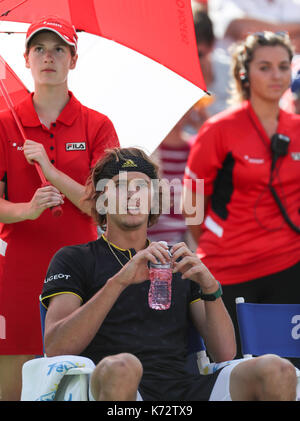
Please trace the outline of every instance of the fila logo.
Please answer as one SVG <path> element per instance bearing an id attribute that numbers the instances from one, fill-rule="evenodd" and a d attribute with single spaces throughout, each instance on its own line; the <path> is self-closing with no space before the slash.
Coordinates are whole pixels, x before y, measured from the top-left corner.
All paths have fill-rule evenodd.
<path id="1" fill-rule="evenodd" d="M 76 143 L 66 143 L 66 151 L 81 151 L 86 150 L 86 143 L 84 142 L 78 142 Z"/>

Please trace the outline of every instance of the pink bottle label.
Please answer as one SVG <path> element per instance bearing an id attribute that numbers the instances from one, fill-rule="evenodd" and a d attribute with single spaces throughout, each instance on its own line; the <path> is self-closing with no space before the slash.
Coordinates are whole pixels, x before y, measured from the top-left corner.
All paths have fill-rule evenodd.
<path id="1" fill-rule="evenodd" d="M 157 310 L 165 310 L 169 308 L 171 304 L 171 298 L 172 274 L 172 269 L 160 268 L 150 268 L 150 287 L 148 297 L 149 304 L 150 308 Z"/>

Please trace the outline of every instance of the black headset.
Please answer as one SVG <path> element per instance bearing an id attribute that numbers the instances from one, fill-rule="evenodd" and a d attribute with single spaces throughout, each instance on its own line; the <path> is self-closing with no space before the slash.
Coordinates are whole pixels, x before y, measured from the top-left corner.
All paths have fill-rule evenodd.
<path id="1" fill-rule="evenodd" d="M 286 156 L 288 152 L 289 142 L 290 144 L 290 138 L 284 135 L 276 133 L 272 136 L 271 141 L 271 149 L 272 159 L 270 176 L 269 185 L 270 190 L 273 196 L 275 201 L 279 207 L 284 219 L 291 228 L 298 233 L 300 233 L 300 227 L 298 227 L 292 222 L 287 213 L 275 189 L 272 184 L 275 167 L 277 161 L 280 156 Z"/>
<path id="2" fill-rule="evenodd" d="M 241 69 L 239 73 L 240 78 L 242 86 L 245 86 L 246 83 L 249 83 L 248 75 L 246 69 Z"/>

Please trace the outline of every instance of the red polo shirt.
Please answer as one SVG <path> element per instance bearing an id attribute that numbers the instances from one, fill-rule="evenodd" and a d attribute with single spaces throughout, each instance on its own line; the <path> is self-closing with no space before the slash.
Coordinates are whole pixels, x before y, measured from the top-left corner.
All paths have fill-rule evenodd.
<path id="1" fill-rule="evenodd" d="M 197 251 L 200 257 L 220 282 L 226 284 L 242 282 L 275 273 L 296 264 L 300 259 L 300 246 L 299 235 L 287 225 L 268 187 L 270 177 L 271 155 L 270 140 L 249 102 L 245 101 L 240 107 L 222 112 L 211 118 L 204 124 L 191 151 L 186 170 L 185 179 L 204 179 L 204 193 L 211 198 L 202 227 L 203 233 L 200 238 Z M 287 156 L 278 158 L 273 185 L 282 201 L 289 216 L 296 226 L 300 226 L 300 116 L 280 110 L 277 132 L 291 138 Z"/>
<path id="2" fill-rule="evenodd" d="M 89 217 L 76 208 L 69 200 L 65 199 L 62 217 L 54 218 L 48 208 L 38 219 L 10 224 L 0 224 L 0 313 L 6 320 L 6 339 L 0 339 L 0 354 L 35 354 L 41 351 L 40 325 L 38 310 L 38 299 L 49 262 L 56 251 L 66 245 L 77 244 L 95 240 L 97 236 L 96 226 Z M 92 167 L 107 147 L 119 146 L 115 130 L 110 120 L 105 116 L 82 105 L 70 92 L 70 99 L 55 122 L 49 129 L 41 124 L 33 105 L 32 94 L 15 108 L 25 130 L 27 138 L 42 143 L 53 165 L 79 183 L 84 185 Z M 23 140 L 11 113 L 7 111 L 0 114 L 0 179 L 6 182 L 6 200 L 17 203 L 30 201 L 41 182 L 35 167 L 26 161 L 23 150 Z"/>

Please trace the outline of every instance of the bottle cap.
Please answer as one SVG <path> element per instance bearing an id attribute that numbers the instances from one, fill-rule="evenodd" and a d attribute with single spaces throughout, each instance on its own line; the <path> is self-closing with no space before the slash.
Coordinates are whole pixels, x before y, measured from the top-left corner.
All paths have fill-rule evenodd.
<path id="1" fill-rule="evenodd" d="M 149 262 L 150 267 L 155 268 L 164 268 L 169 269 L 171 266 L 171 262 L 164 264 L 159 261 L 157 261 L 157 264 L 155 264 L 151 262 Z M 168 247 L 168 243 L 165 241 L 159 241 L 159 243 L 167 246 Z M 170 254 L 169 248 L 168 250 L 169 256 L 172 257 L 171 252 Z"/>

